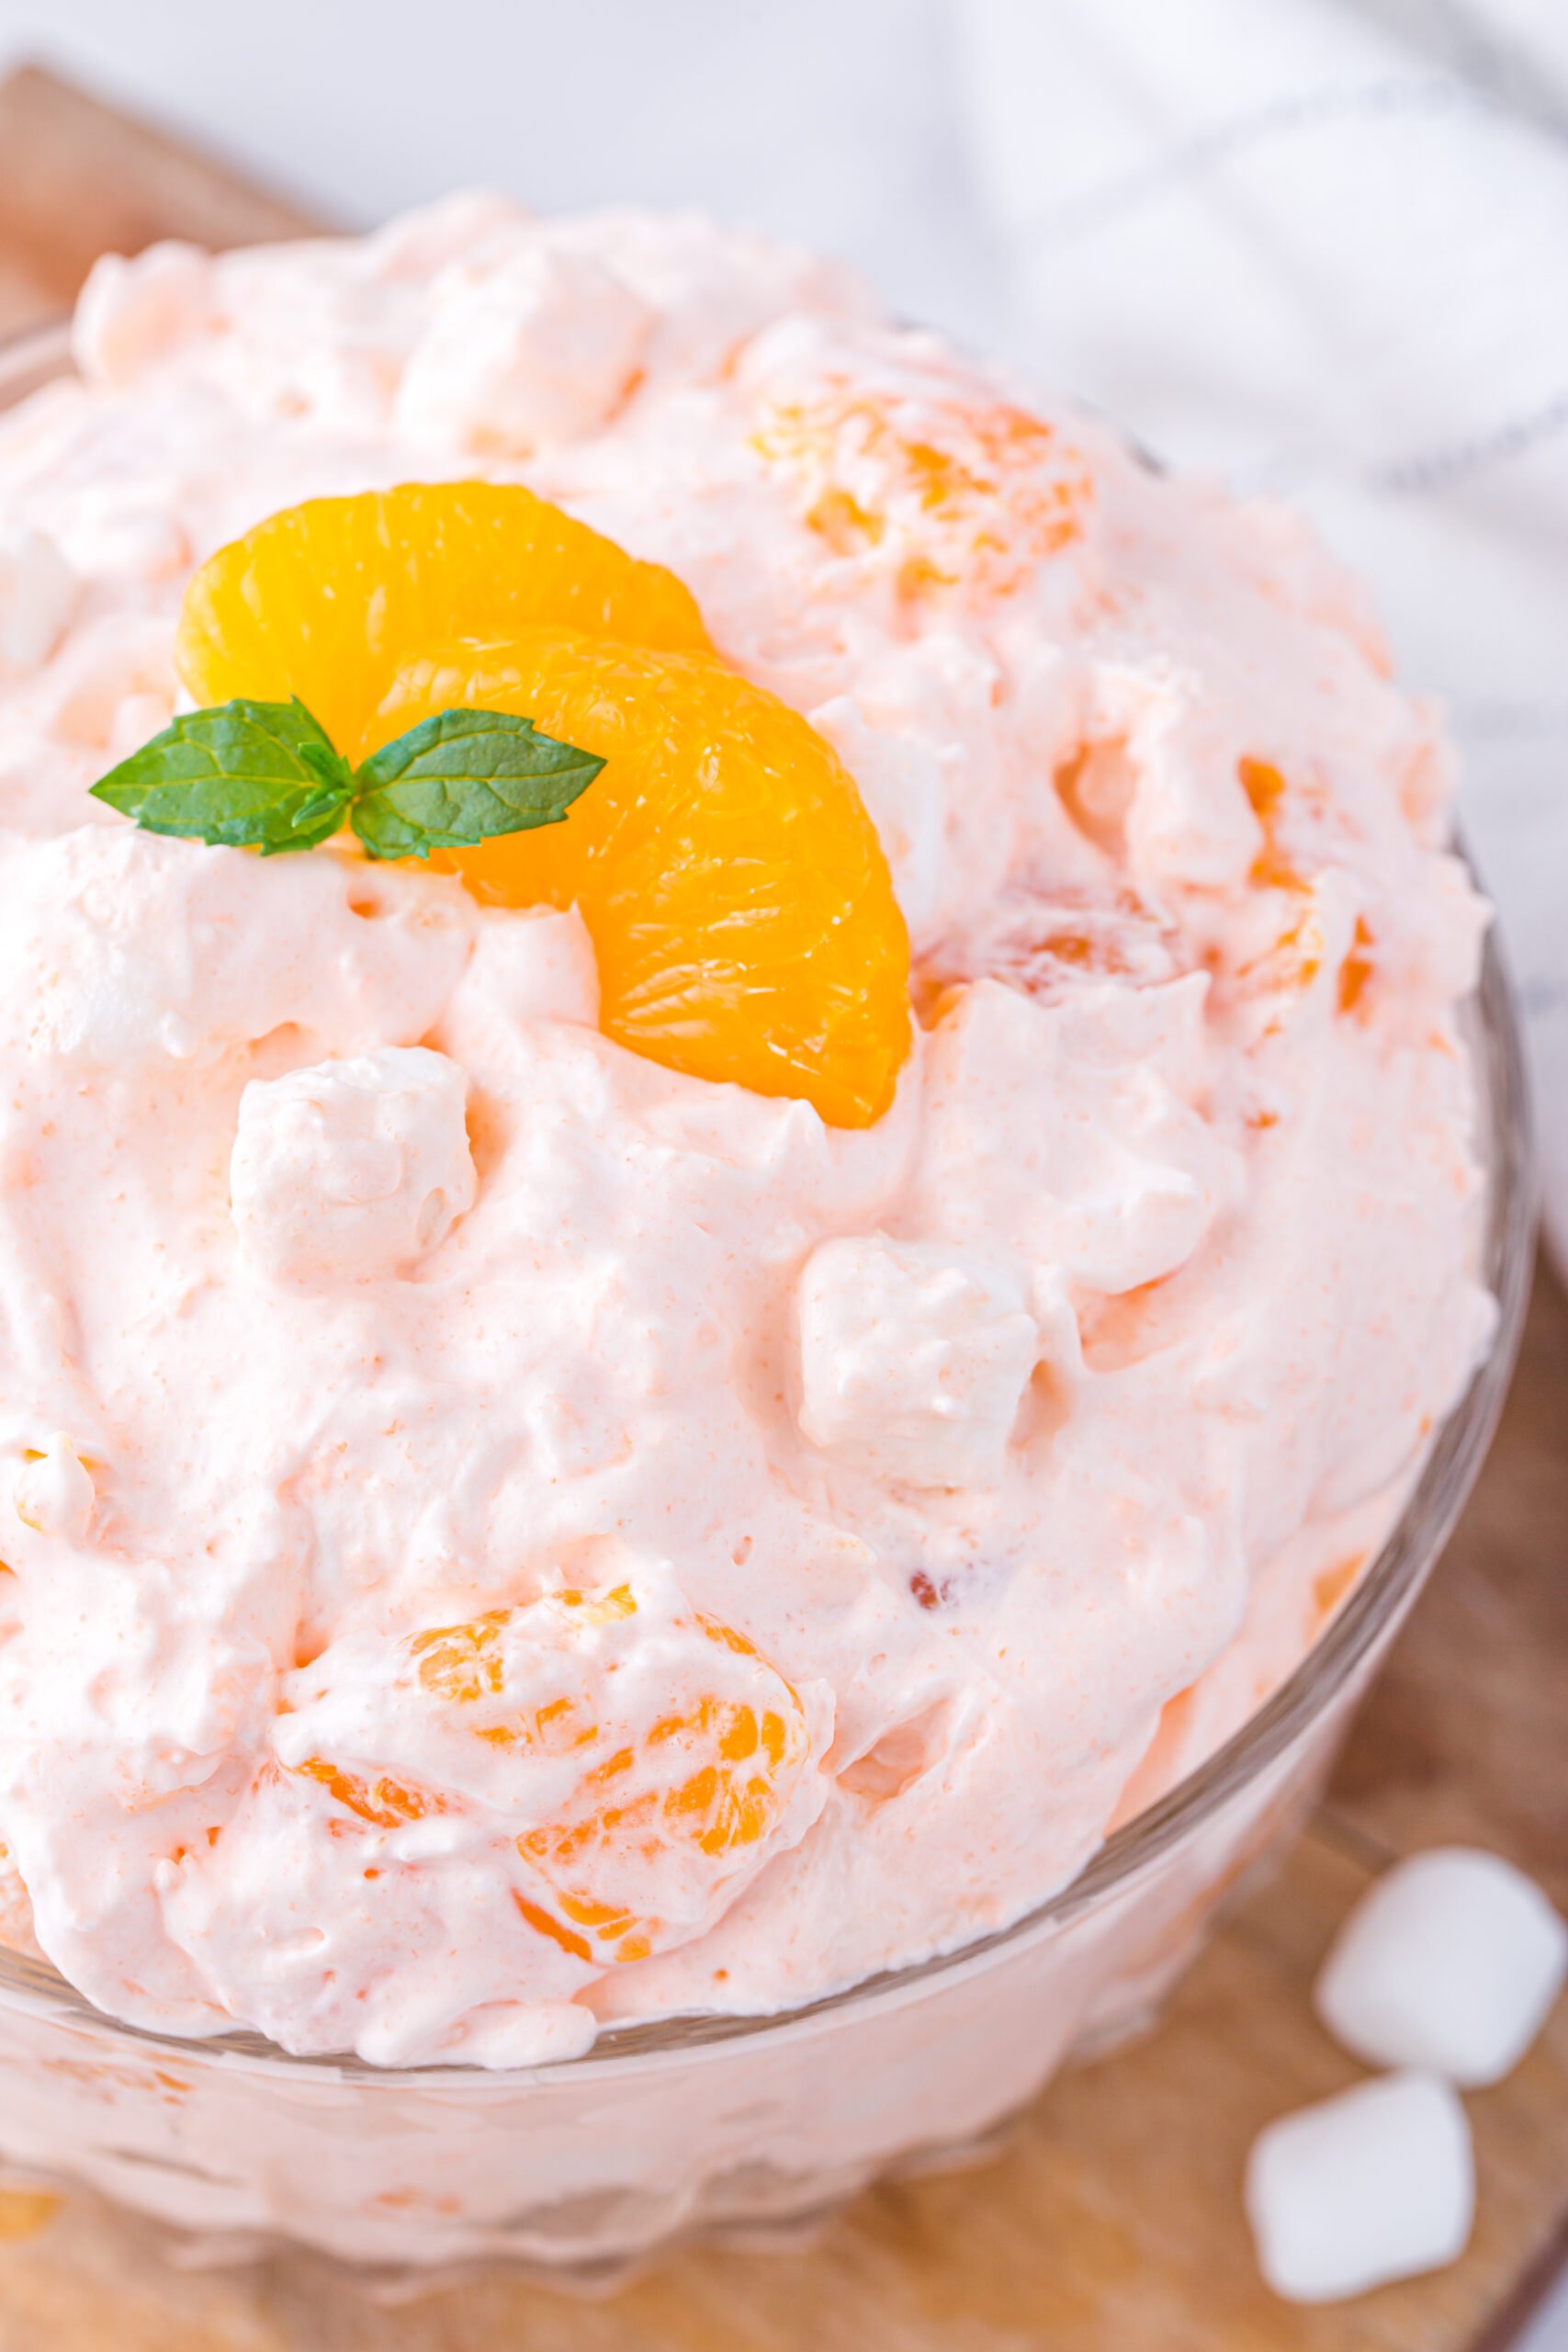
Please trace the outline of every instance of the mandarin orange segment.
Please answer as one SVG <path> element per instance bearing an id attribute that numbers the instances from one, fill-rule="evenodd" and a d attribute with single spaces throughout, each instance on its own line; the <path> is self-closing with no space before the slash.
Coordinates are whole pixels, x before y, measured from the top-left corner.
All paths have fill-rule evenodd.
<path id="1" fill-rule="evenodd" d="M 682 1849 L 715 1864 L 767 1838 L 780 1821 L 792 1781 L 808 1751 L 795 1693 L 784 1684 L 779 1705 L 762 1707 L 705 1695 L 687 1710 L 660 1718 L 637 1746 L 619 1749 L 586 1773 L 573 1798 L 557 1819 L 518 1837 L 518 1853 L 551 1883 L 560 1910 L 618 1962 L 643 1957 L 658 1944 L 661 1922 L 623 1899 L 605 1899 L 604 1888 L 617 1880 L 622 1853 L 628 1848 L 647 1865 Z"/>
<path id="2" fill-rule="evenodd" d="M 1337 995 L 1338 1010 L 1345 1014 L 1355 1013 L 1360 1005 L 1368 984 L 1372 978 L 1375 967 L 1373 935 L 1364 917 L 1359 914 L 1356 919 L 1351 944 L 1340 967 Z"/>
<path id="3" fill-rule="evenodd" d="M 1247 756 L 1238 762 L 1238 776 L 1264 835 L 1264 845 L 1254 861 L 1248 877 L 1254 888 L 1270 888 L 1295 893 L 1305 893 L 1311 886 L 1280 847 L 1277 833 L 1278 821 L 1287 793 L 1286 780 L 1274 765 Z"/>
<path id="4" fill-rule="evenodd" d="M 458 1743 L 439 1790 L 356 1759 L 345 1764 L 317 1754 L 293 1768 L 360 1821 L 386 1831 L 464 1808 L 462 1751 L 470 1740 L 496 1758 L 479 1775 L 485 1810 L 506 1824 L 527 1883 L 513 1897 L 525 1922 L 571 1956 L 601 1965 L 644 1957 L 669 1938 L 671 1915 L 688 1928 L 706 1916 L 716 1893 L 782 1824 L 813 1753 L 804 1706 L 793 1686 L 737 1631 L 694 1612 L 661 1616 L 643 1675 L 637 1676 L 638 1600 L 624 1584 L 594 1597 L 569 1589 L 516 1608 L 421 1633 L 401 1643 L 400 1685 L 434 1712 L 434 1727 Z"/>
<path id="5" fill-rule="evenodd" d="M 439 1796 L 385 1776 L 368 1777 L 342 1770 L 328 1759 L 313 1756 L 296 1768 L 301 1775 L 322 1783 L 340 1804 L 364 1820 L 382 1828 L 394 1828 L 446 1809 Z"/>
<path id="6" fill-rule="evenodd" d="M 580 909 L 597 951 L 604 1032 L 632 1050 L 693 1076 L 810 1101 L 829 1125 L 864 1127 L 888 1108 L 909 1044 L 908 942 L 885 856 L 855 785 L 829 744 L 781 700 L 701 652 L 656 652 L 566 629 L 537 628 L 502 642 L 409 663 L 384 703 L 372 740 L 382 743 L 442 709 L 462 705 L 513 712 L 606 761 L 566 822 L 434 856 L 483 900 L 513 908 L 542 902 Z"/>
<path id="7" fill-rule="evenodd" d="M 1051 424 L 1011 403 L 893 391 L 863 393 L 834 390 L 773 408 L 752 440 L 762 458 L 788 468 L 801 489 L 807 523 L 839 556 L 852 557 L 894 546 L 899 554 L 898 586 L 905 593 L 961 585 L 988 595 L 1006 595 L 1022 585 L 1040 564 L 1083 537 L 1094 498 L 1094 482 L 1085 459 Z"/>
<path id="8" fill-rule="evenodd" d="M 313 500 L 273 516 L 209 559 L 187 588 L 175 647 L 180 675 L 200 707 L 237 697 L 283 701 L 299 695 L 343 752 L 358 758 L 368 722 L 400 666 L 412 657 L 466 637 L 493 638 L 541 619 L 668 650 L 705 650 L 709 642 L 694 599 L 672 572 L 637 558 L 520 485 L 464 481 L 404 485 L 384 492 Z"/>
<path id="9" fill-rule="evenodd" d="M 507 1611 L 496 1611 L 477 1621 L 429 1630 L 414 1638 L 409 1645 L 419 1661 L 419 1681 L 424 1689 L 458 1702 L 474 1702 L 486 1692 L 498 1693 L 502 1687 L 503 1666 L 499 1639 L 507 1620 Z"/>
<path id="10" fill-rule="evenodd" d="M 1238 763 L 1238 777 L 1264 835 L 1264 844 L 1249 869 L 1248 880 L 1254 888 L 1278 890 L 1300 898 L 1311 898 L 1314 884 L 1281 846 L 1279 837 L 1280 821 L 1291 791 L 1283 774 L 1272 763 L 1245 755 Z M 1262 971 L 1278 984 L 1307 988 L 1320 971 L 1325 947 L 1321 928 L 1313 915 L 1304 911 L 1280 934 L 1271 954 L 1241 967 L 1245 975 Z M 1374 935 L 1363 914 L 1357 915 L 1350 943 L 1339 966 L 1337 997 L 1338 1012 L 1346 1016 L 1359 1013 L 1376 968 Z"/>

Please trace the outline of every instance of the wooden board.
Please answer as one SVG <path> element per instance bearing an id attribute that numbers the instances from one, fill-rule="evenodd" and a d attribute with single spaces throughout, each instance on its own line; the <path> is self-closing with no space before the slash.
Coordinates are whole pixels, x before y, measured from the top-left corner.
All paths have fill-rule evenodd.
<path id="1" fill-rule="evenodd" d="M 24 67 L 0 84 L 0 334 L 15 333 L 65 313 L 93 261 L 102 251 L 133 253 L 162 238 L 185 238 L 217 247 L 308 233 L 321 225 L 287 201 L 256 188 L 231 170 L 152 127 L 129 119 L 39 68 Z"/>
<path id="2" fill-rule="evenodd" d="M 1257 2278 L 1238 2195 L 1247 2144 L 1268 2117 L 1353 2080 L 1356 2070 L 1313 2022 L 1306 1990 L 1333 1928 L 1367 1879 L 1398 1852 L 1455 1838 L 1491 1845 L 1530 1868 L 1568 1908 L 1568 1768 L 1562 1727 L 1568 1656 L 1568 1303 L 1542 1275 L 1503 1431 L 1452 1545 L 1361 1719 L 1313 1829 L 1277 1881 L 1245 1905 L 1198 1965 L 1152 2041 L 1052 2086 L 998 2160 L 974 2172 L 889 2186 L 862 2199 L 803 2255 L 685 2252 L 615 2298 L 590 2304 L 503 2278 L 378 2307 L 305 2257 L 239 2273 L 173 2273 L 149 2250 L 141 2225 L 88 2204 L 0 2195 L 0 2352 L 1501 2352 L 1568 2248 L 1568 2011 L 1507 2083 L 1470 2101 L 1479 2147 L 1480 2219 L 1472 2248 L 1450 2272 L 1315 2313 L 1278 2304 Z M 29 72 L 0 89 L 0 328 L 60 311 L 96 251 L 178 232 L 219 243 L 300 231 L 298 213 L 43 75 Z"/>

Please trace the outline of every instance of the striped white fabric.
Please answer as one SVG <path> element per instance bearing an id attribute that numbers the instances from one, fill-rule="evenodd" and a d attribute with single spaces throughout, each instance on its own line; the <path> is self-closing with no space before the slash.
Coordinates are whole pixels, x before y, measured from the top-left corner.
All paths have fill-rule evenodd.
<path id="1" fill-rule="evenodd" d="M 1568 1268 L 1568 11 L 1556 0 L 953 0 L 967 139 L 978 189 L 1006 255 L 1015 356 L 1086 394 L 1160 452 L 1304 501 L 1339 550 L 1373 580 L 1407 675 L 1446 695 L 1467 758 L 1465 822 L 1502 910 L 1531 1023 L 1548 1159 L 1549 1219 Z"/>

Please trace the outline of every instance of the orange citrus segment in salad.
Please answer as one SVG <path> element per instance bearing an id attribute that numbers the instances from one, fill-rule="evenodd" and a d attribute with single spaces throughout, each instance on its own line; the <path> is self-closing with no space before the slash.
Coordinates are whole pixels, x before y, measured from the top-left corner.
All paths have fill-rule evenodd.
<path id="1" fill-rule="evenodd" d="M 829 745 L 794 710 L 705 652 L 658 652 L 564 628 L 537 628 L 489 646 L 462 647 L 407 665 L 384 703 L 373 740 L 385 742 L 442 709 L 464 705 L 525 715 L 546 732 L 604 758 L 606 765 L 562 823 L 434 855 L 491 904 L 578 906 L 596 946 L 604 1033 L 637 1053 L 689 1074 L 810 1101 L 829 1125 L 867 1126 L 888 1108 L 909 1043 L 908 936 L 881 845 L 853 782 Z"/>
<path id="2" fill-rule="evenodd" d="M 1010 402 L 974 405 L 953 398 L 831 390 L 773 408 L 752 440 L 763 458 L 789 468 L 806 502 L 805 521 L 839 556 L 852 557 L 897 550 L 899 587 L 906 593 L 963 584 L 983 594 L 1004 594 L 1022 585 L 1042 562 L 1082 538 L 1093 499 L 1093 481 L 1084 458 L 1048 424 Z"/>
<path id="3" fill-rule="evenodd" d="M 629 1661 L 639 1602 L 626 1585 L 595 1596 L 563 1589 L 527 1605 L 422 1632 L 400 1645 L 400 1679 L 441 1717 L 445 1736 L 477 1741 L 497 1759 L 485 1769 L 486 1805 L 511 1818 L 515 1850 L 526 1874 L 514 1900 L 526 1923 L 576 1958 L 605 1963 L 646 1957 L 664 1937 L 658 1899 L 671 1894 L 685 1924 L 701 1917 L 747 1850 L 764 1842 L 782 1821 L 812 1750 L 804 1709 L 795 1690 L 736 1631 L 695 1611 L 664 1623 L 650 1634 L 676 1695 L 626 1715 L 614 1678 Z M 385 1830 L 462 1809 L 461 1794 L 416 1783 L 412 1778 L 314 1755 L 294 1768 L 362 1822 Z M 551 1792 L 530 1819 L 530 1791 Z"/>
<path id="4" fill-rule="evenodd" d="M 368 1777 L 342 1770 L 327 1758 L 313 1756 L 296 1768 L 302 1775 L 321 1782 L 340 1804 L 364 1820 L 380 1827 L 391 1828 L 445 1810 L 440 1799 L 427 1792 L 385 1776 Z"/>
<path id="5" fill-rule="evenodd" d="M 464 481 L 405 485 L 385 492 L 313 500 L 274 515 L 209 559 L 186 590 L 176 644 L 179 674 L 199 706 L 213 706 L 233 697 L 282 701 L 298 695 L 348 757 L 359 758 L 369 721 L 398 669 L 409 659 L 463 638 L 493 638 L 540 619 L 668 650 L 706 650 L 708 639 L 695 601 L 672 571 L 640 560 L 520 485 Z"/>

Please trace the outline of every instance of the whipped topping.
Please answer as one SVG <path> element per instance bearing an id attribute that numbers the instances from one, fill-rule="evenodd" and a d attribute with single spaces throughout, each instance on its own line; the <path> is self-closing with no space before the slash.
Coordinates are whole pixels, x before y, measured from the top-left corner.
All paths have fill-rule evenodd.
<path id="1" fill-rule="evenodd" d="M 197 2035 L 249 2023 L 291 2050 L 506 2065 L 585 2048 L 602 2018 L 785 2007 L 1000 1926 L 1068 1880 L 1108 1830 L 1234 1728 L 1305 1651 L 1388 1527 L 1485 1341 L 1471 1070 L 1455 1011 L 1472 981 L 1485 915 L 1443 842 L 1450 761 L 1430 713 L 1396 689 L 1361 599 L 1291 516 L 1153 473 L 1101 426 L 1007 385 L 809 258 L 690 220 L 615 212 L 553 223 L 465 197 L 359 241 L 102 264 L 78 312 L 79 381 L 49 389 L 0 424 L 0 1724 L 6 1919 L 107 2011 Z M 593 953 L 576 914 L 480 909 L 453 878 L 328 852 L 270 859 L 139 833 L 85 791 L 175 707 L 174 623 L 193 565 L 261 517 L 304 497 L 476 472 L 522 481 L 689 582 L 724 658 L 803 712 L 841 752 L 880 831 L 912 936 L 919 1032 L 892 1110 L 866 1132 L 829 1130 L 808 1105 L 671 1074 L 600 1035 Z"/>

